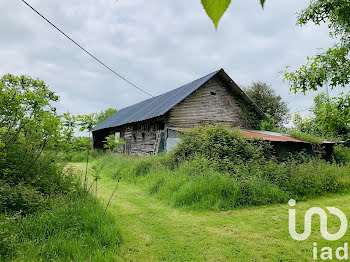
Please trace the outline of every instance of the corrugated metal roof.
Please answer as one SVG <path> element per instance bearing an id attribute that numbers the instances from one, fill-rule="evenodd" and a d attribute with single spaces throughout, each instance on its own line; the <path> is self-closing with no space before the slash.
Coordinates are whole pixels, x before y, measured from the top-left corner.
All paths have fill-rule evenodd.
<path id="1" fill-rule="evenodd" d="M 304 143 L 310 144 L 310 142 L 297 139 L 294 138 L 289 135 L 281 133 L 267 131 L 253 130 L 247 130 L 241 129 L 242 133 L 245 137 L 253 139 L 261 139 L 265 141 L 287 142 L 291 142 Z M 178 132 L 189 132 L 190 130 L 191 129 L 177 128 L 170 128 L 168 129 L 174 130 Z M 328 144 L 334 144 L 335 142 L 326 140 L 321 143 Z"/>
<path id="2" fill-rule="evenodd" d="M 254 106 L 258 113 L 265 117 L 266 117 L 262 111 L 252 101 L 229 77 L 222 68 L 190 83 L 178 88 L 163 94 L 143 101 L 120 110 L 116 113 L 101 123 L 99 126 L 95 127 L 94 131 L 112 127 L 120 126 L 126 124 L 145 120 L 160 116 L 166 113 L 176 105 L 203 85 L 213 77 L 219 73 L 231 86 L 235 92 L 243 97 L 246 101 Z"/>
<path id="3" fill-rule="evenodd" d="M 243 135 L 248 138 L 256 138 L 261 139 L 267 141 L 289 142 L 308 143 L 309 145 L 309 142 L 297 139 L 290 136 L 286 134 L 279 133 L 266 131 L 248 130 L 242 130 Z"/>

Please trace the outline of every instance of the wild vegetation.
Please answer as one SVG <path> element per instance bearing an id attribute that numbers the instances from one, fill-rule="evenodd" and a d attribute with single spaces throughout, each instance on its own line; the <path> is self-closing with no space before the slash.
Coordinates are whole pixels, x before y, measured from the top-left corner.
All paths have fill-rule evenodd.
<path id="1" fill-rule="evenodd" d="M 121 144 L 112 136 L 106 138 L 107 153 L 91 150 L 91 129 L 117 111 L 111 108 L 97 114 L 75 116 L 68 113 L 58 115 L 53 104 L 59 100 L 43 81 L 25 76 L 17 77 L 9 74 L 0 78 L 0 261 L 114 261 L 118 258 L 137 261 L 154 260 L 158 261 L 171 260 L 187 261 L 192 260 L 211 260 L 215 261 L 271 259 L 275 261 L 294 260 L 308 260 L 305 244 L 291 244 L 286 228 L 286 213 L 276 204 L 285 203 L 291 198 L 312 201 L 301 204 L 303 210 L 315 205 L 311 198 L 327 195 L 328 199 L 322 198 L 316 204 L 333 205 L 333 199 L 343 211 L 348 211 L 348 195 L 339 195 L 350 191 L 350 155 L 349 142 L 350 126 L 349 94 L 330 99 L 323 94 L 317 96 L 309 118 L 295 116 L 295 129 L 288 132 L 294 137 L 317 144 L 324 138 L 344 141 L 335 147 L 333 159 L 327 162 L 319 155 L 311 156 L 301 153 L 282 161 L 274 157 L 272 147 L 261 141 L 246 140 L 239 131 L 220 126 L 199 127 L 183 135 L 181 143 L 170 154 L 143 157 L 120 155 L 117 151 Z M 332 88 L 349 84 L 349 0 L 315 0 L 297 16 L 299 25 L 329 21 L 330 35 L 338 41 L 333 47 L 308 60 L 308 64 L 293 72 L 284 72 L 284 77 L 291 83 L 291 91 L 300 92 L 319 89 L 327 80 Z M 250 94 L 257 104 L 270 98 L 264 111 L 271 115 L 262 124 L 251 108 L 242 106 L 245 116 L 253 128 L 278 131 L 287 112 L 282 100 L 265 85 L 253 86 Z M 216 27 L 231 1 L 201 0 L 204 8 Z M 100 201 L 90 193 L 95 185 L 95 194 L 108 201 L 113 213 L 106 212 Z M 111 201 L 119 185 L 119 181 L 123 181 L 117 205 Z M 78 174 L 68 167 L 66 161 L 79 162 Z M 77 130 L 90 132 L 88 137 L 78 137 L 74 134 Z M 266 237 L 274 238 L 278 245 L 267 243 Z M 120 247 L 122 233 L 127 245 Z M 88 170 L 89 159 L 93 159 L 94 165 Z M 97 184 L 102 182 L 103 190 L 97 191 Z M 207 210 L 223 210 L 228 212 L 211 212 Z M 337 224 L 331 218 L 329 224 Z M 116 221 L 120 219 L 122 229 Z M 270 205 L 265 207 L 251 206 Z"/>
<path id="2" fill-rule="evenodd" d="M 297 22 L 298 26 L 306 26 L 309 22 L 319 25 L 326 23 L 329 29 L 329 36 L 335 41 L 334 45 L 326 50 L 319 50 L 314 57 L 307 57 L 307 63 L 294 71 L 284 71 L 284 77 L 290 84 L 291 91 L 298 92 L 314 91 L 318 90 L 328 83 L 331 88 L 342 87 L 346 87 L 350 81 L 350 61 L 349 57 L 350 47 L 350 2 L 347 0 L 312 0 L 307 8 L 298 13 Z"/>
<path id="3" fill-rule="evenodd" d="M 99 166 L 103 167 L 102 174 L 138 185 L 150 194 L 171 204 L 178 207 L 188 207 L 192 209 L 211 209 L 228 210 L 243 206 L 251 206 L 278 203 L 285 203 L 291 198 L 303 200 L 330 193 L 344 193 L 350 191 L 350 171 L 348 157 L 336 150 L 334 158 L 340 162 L 327 162 L 317 156 L 311 157 L 304 154 L 293 156 L 282 162 L 272 156 L 272 148 L 261 141 L 248 141 L 241 135 L 239 130 L 231 130 L 224 126 L 217 126 L 197 127 L 193 131 L 183 135 L 181 143 L 168 155 L 142 157 L 108 154 L 95 160 Z"/>
<path id="4" fill-rule="evenodd" d="M 41 80 L 23 76 L 5 75 L 0 81 L 0 226 L 0 260 L 9 261 L 71 261 L 90 261 L 99 259 L 103 261 L 111 260 L 117 251 L 120 240 L 120 234 L 114 218 L 107 214 L 105 215 L 100 203 L 88 196 L 87 190 L 83 191 L 79 177 L 63 164 L 58 162 L 57 154 L 61 151 L 68 152 L 73 143 L 67 132 L 71 126 L 61 121 L 61 117 L 56 114 L 56 110 L 51 104 L 59 99 Z"/>
<path id="5" fill-rule="evenodd" d="M 288 207 L 287 203 L 270 205 L 240 208 L 228 211 L 223 211 L 187 208 L 181 208 L 170 205 L 167 201 L 150 194 L 141 183 L 129 182 L 122 179 L 115 197 L 109 208 L 109 212 L 117 218 L 123 238 L 121 248 L 116 257 L 115 261 L 243 261 L 313 261 L 312 254 L 313 242 L 317 242 L 319 255 L 321 247 L 328 246 L 334 249 L 343 245 L 349 237 L 349 232 L 342 238 L 336 241 L 328 241 L 321 236 L 317 219 L 313 220 L 311 237 L 304 241 L 294 241 L 290 236 L 288 230 Z M 348 216 L 350 212 L 349 202 L 350 198 L 349 194 L 327 194 L 327 195 L 304 201 L 297 201 L 298 228 L 301 232 L 303 228 L 302 215 L 311 207 L 337 207 Z M 105 173 L 99 181 L 99 198 L 107 201 L 115 187 L 116 181 Z M 339 220 L 337 216 L 329 215 L 327 223 L 328 227 L 337 230 L 339 226 Z M 84 170 L 84 163 L 77 164 Z"/>
<path id="6" fill-rule="evenodd" d="M 287 122 L 289 115 L 289 109 L 286 102 L 283 101 L 281 96 L 277 94 L 273 88 L 267 84 L 262 82 L 253 82 L 251 85 L 244 88 L 245 93 L 252 99 L 254 103 L 258 105 L 261 110 L 267 115 L 271 117 L 274 121 L 273 125 L 281 128 Z"/>

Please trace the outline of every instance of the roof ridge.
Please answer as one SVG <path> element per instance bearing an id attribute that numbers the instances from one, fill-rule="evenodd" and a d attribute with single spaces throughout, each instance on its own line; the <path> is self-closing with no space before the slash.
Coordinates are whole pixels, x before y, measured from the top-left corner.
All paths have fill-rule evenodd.
<path id="1" fill-rule="evenodd" d="M 176 88 L 163 93 L 154 97 L 149 98 L 144 100 L 142 100 L 136 103 L 123 108 L 119 110 L 115 113 L 121 112 L 120 111 L 134 106 L 149 100 L 157 100 L 154 98 L 159 98 L 164 95 L 179 89 L 189 85 L 197 81 L 209 76 L 209 75 L 218 73 L 218 72 L 223 69 L 219 69 L 219 70 L 214 71 L 204 76 L 194 80 L 188 83 Z"/>
<path id="2" fill-rule="evenodd" d="M 113 115 L 105 120 L 95 127 L 94 131 L 95 131 L 112 127 L 116 127 L 131 123 L 142 121 L 160 116 L 165 114 L 175 106 L 193 93 L 215 76 L 219 75 L 221 79 L 227 83 L 236 93 L 237 95 L 241 95 L 245 101 L 253 105 L 258 114 L 264 115 L 260 108 L 246 95 L 222 68 L 221 68 L 206 75 L 196 79 L 188 83 L 176 88 L 163 93 L 157 96 L 143 100 L 137 103 L 121 109 Z"/>
<path id="3" fill-rule="evenodd" d="M 176 88 L 165 92 L 161 94 L 151 98 L 146 99 L 134 104 L 127 107 L 120 109 L 122 110 L 127 108 L 138 104 L 144 102 L 148 100 L 155 100 L 153 99 L 158 98 L 164 95 L 179 89 L 191 85 L 189 84 L 193 84 L 195 82 L 207 77 L 212 74 L 214 75 L 220 71 L 221 69 L 214 71 L 204 76 L 194 80 L 188 83 Z"/>

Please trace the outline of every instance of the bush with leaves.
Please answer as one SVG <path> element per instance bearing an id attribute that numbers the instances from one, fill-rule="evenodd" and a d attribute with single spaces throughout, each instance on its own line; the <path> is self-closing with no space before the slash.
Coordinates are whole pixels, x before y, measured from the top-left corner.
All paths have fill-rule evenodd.
<path id="1" fill-rule="evenodd" d="M 264 131 L 277 131 L 277 130 L 274 118 L 271 116 L 267 114 L 268 115 L 266 115 L 268 119 L 264 120 L 261 121 L 261 127 L 260 129 Z"/>
<path id="2" fill-rule="evenodd" d="M 310 110 L 313 115 L 306 117 L 302 117 L 298 114 L 295 115 L 294 120 L 294 124 L 297 129 L 303 132 L 331 138 L 338 137 L 342 138 L 343 137 L 346 139 L 350 132 L 350 93 L 346 94 L 347 95 L 342 94 L 341 96 L 328 99 L 324 93 L 321 93 L 316 96 L 314 100 L 314 104 Z"/>
<path id="3" fill-rule="evenodd" d="M 60 136 L 60 120 L 56 113 L 56 109 L 51 104 L 59 99 L 46 85 L 43 81 L 25 76 L 14 76 L 9 74 L 4 76 L 0 79 L 0 186 L 0 199 L 2 199 L 2 211 L 11 212 L 20 211 L 25 212 L 33 211 L 38 202 L 57 194 L 68 192 L 73 182 L 72 177 L 63 175 L 63 169 L 56 164 L 56 156 L 57 152 L 45 152 L 46 148 L 59 144 Z M 29 196 L 26 192 L 31 192 Z"/>
<path id="4" fill-rule="evenodd" d="M 118 152 L 122 147 L 125 143 L 124 141 L 120 140 L 120 138 L 115 136 L 116 135 L 110 135 L 105 138 L 106 140 L 104 142 L 104 148 L 109 152 Z"/>
<path id="5" fill-rule="evenodd" d="M 239 165 L 243 165 L 248 162 L 257 162 L 262 161 L 265 157 L 265 155 L 271 153 L 269 145 L 265 143 L 257 141 L 249 141 L 244 138 L 241 131 L 237 129 L 232 130 L 228 127 L 223 125 L 207 126 L 201 126 L 193 128 L 191 131 L 183 134 L 180 142 L 171 153 L 176 161 L 181 161 L 184 159 L 190 159 L 201 156 L 209 160 L 212 166 L 216 167 L 220 170 L 235 170 Z"/>

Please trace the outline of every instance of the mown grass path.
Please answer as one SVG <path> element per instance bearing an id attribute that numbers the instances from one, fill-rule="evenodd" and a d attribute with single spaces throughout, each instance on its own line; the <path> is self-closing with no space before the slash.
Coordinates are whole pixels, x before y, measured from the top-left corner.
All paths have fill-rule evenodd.
<path id="1" fill-rule="evenodd" d="M 319 249 L 325 246 L 335 248 L 342 245 L 350 239 L 350 231 L 340 240 L 331 242 L 323 240 L 319 232 L 319 219 L 315 219 L 313 226 L 313 232 L 308 240 L 300 242 L 293 240 L 288 234 L 288 205 L 277 205 L 237 209 L 229 212 L 213 211 L 192 211 L 180 208 L 175 208 L 162 201 L 151 196 L 146 192 L 135 185 L 121 181 L 119 187 L 109 207 L 108 211 L 115 215 L 120 226 L 123 242 L 120 250 L 116 251 L 116 261 L 313 261 L 312 256 L 313 242 L 317 242 Z M 330 206 L 339 207 L 350 219 L 350 195 L 335 195 L 297 203 L 297 220 L 299 232 L 303 232 L 303 215 L 308 208 L 315 206 L 325 207 Z M 109 177 L 104 177 L 99 181 L 98 198 L 106 204 L 117 182 Z M 330 216 L 328 228 L 330 232 L 336 232 L 340 223 L 335 216 Z"/>

